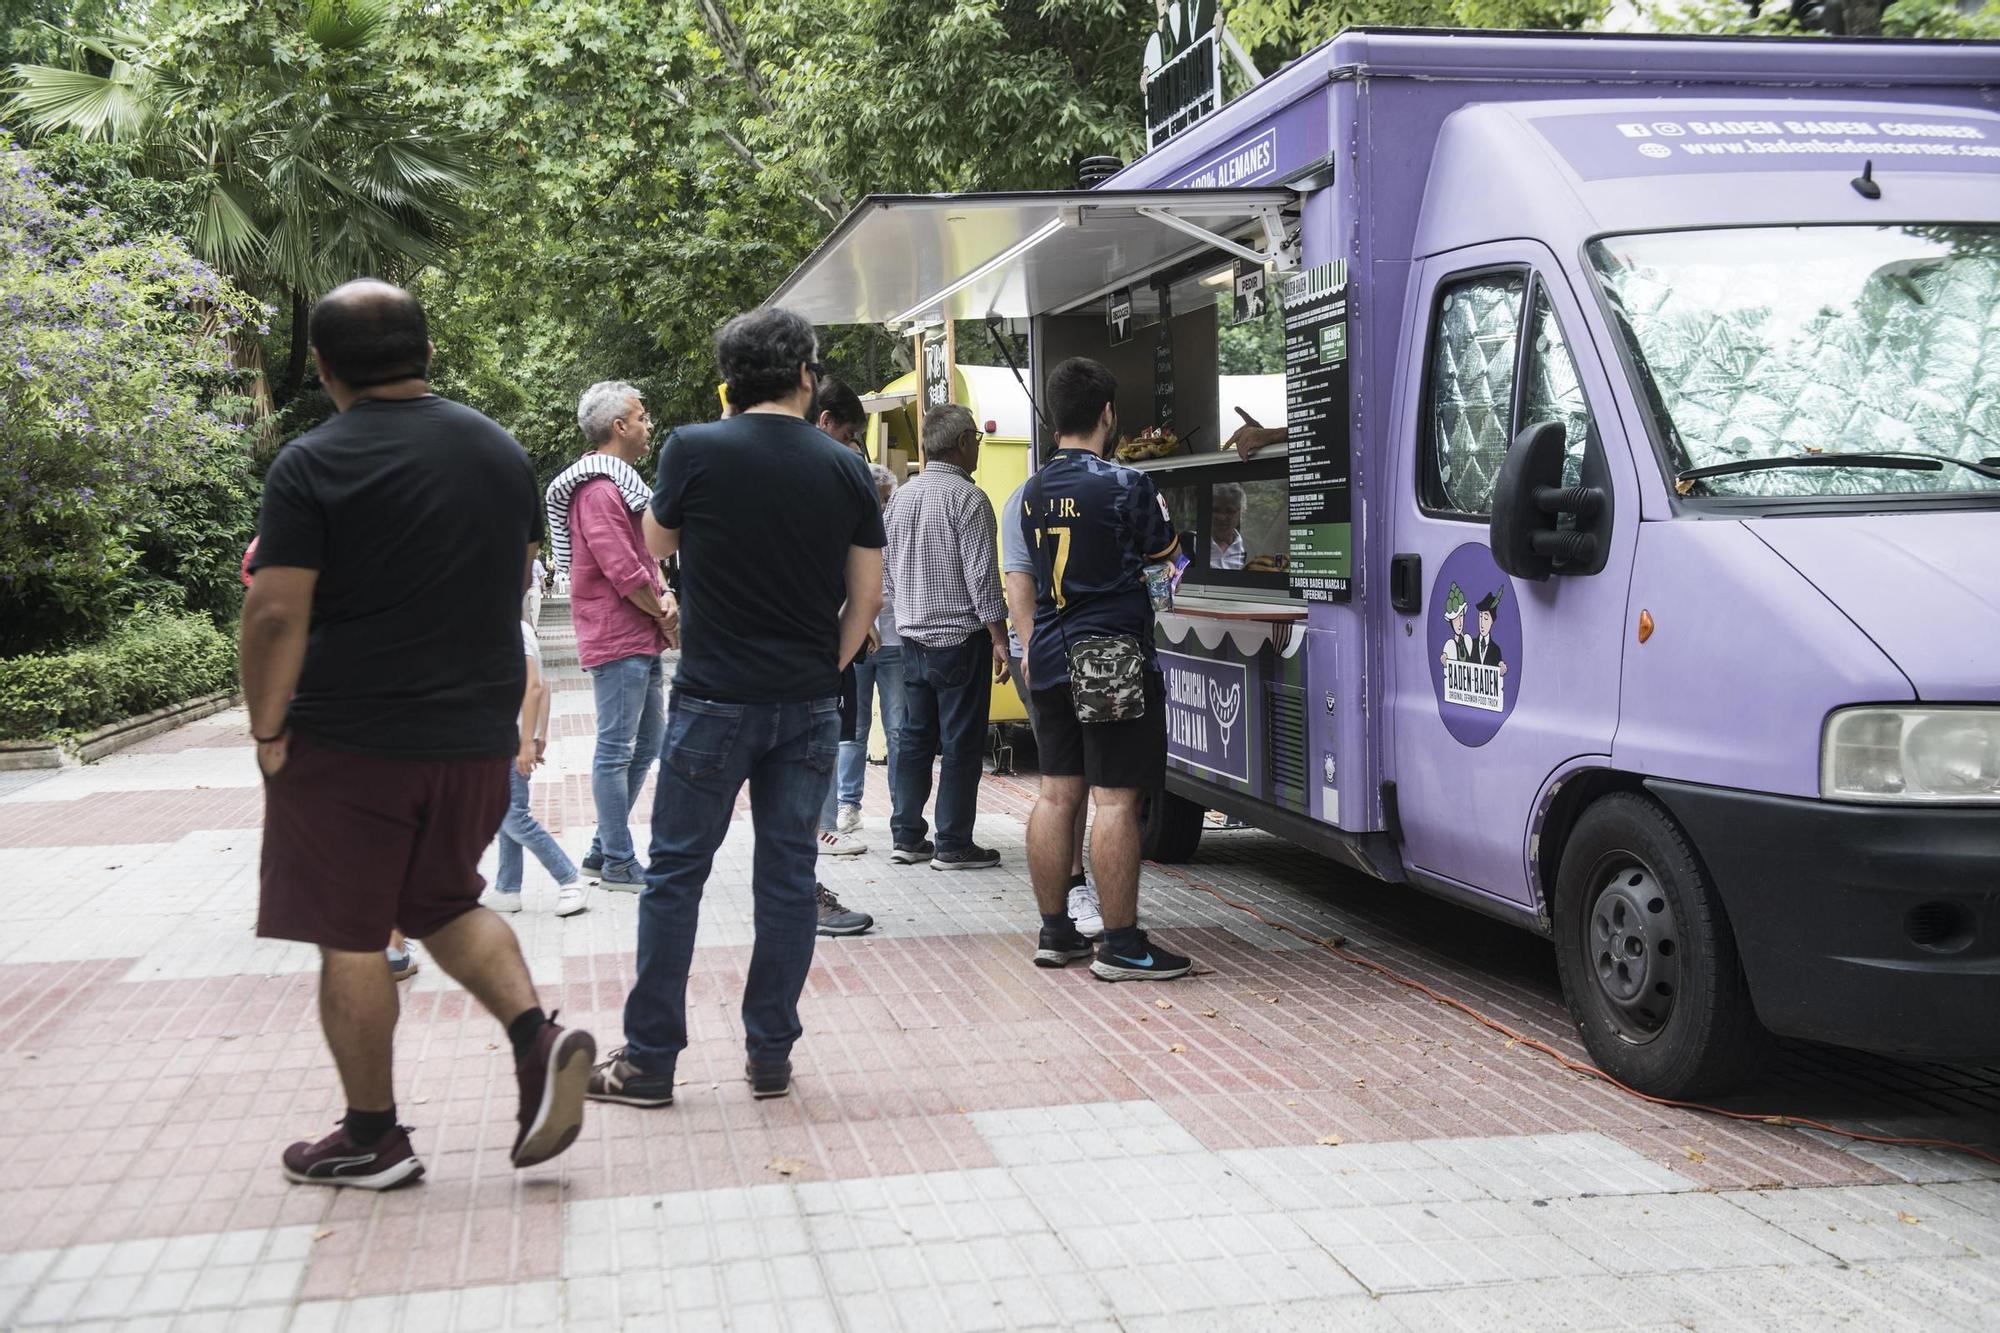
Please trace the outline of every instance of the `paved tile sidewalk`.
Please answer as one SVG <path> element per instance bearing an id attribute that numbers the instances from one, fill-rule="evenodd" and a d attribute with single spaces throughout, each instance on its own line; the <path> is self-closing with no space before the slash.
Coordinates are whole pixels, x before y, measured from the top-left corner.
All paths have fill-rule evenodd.
<path id="1" fill-rule="evenodd" d="M 337 1119 L 342 1102 L 317 1030 L 312 950 L 253 938 L 260 790 L 239 713 L 215 716 L 92 766 L 0 785 L 0 881 L 9 887 L 0 973 L 0 1328 L 255 1329 L 1271 1329 L 2000 1327 L 2000 1171 L 1955 1154 L 1886 1147 L 1654 1107 L 1562 1070 L 1456 1014 L 1219 903 L 1202 885 L 1472 1002 L 1521 1031 L 1574 1050 L 1544 945 L 1344 873 L 1260 833 L 1212 831 L 1186 875 L 1147 870 L 1144 919 L 1210 970 L 1174 986 L 1112 986 L 1028 966 L 1035 918 L 1021 851 L 1029 781 L 988 779 L 978 829 L 1006 858 L 998 872 L 949 875 L 888 864 L 885 784 L 870 770 L 868 856 L 822 865 L 833 888 L 880 923 L 870 936 L 821 942 L 807 993 L 795 1097 L 758 1104 L 742 1083 L 737 1004 L 751 936 L 747 821 L 726 840 L 706 900 L 677 1105 L 658 1112 L 595 1107 L 576 1147 L 545 1169 L 511 1170 L 513 1083 L 502 1032 L 433 966 L 404 988 L 397 1097 L 430 1173 L 420 1186 L 386 1195 L 334 1195 L 284 1183 L 277 1151 Z M 1802 1047 L 1739 1104 L 1890 1131 L 2000 1142 L 2000 1080 L 1993 1071 L 1917 1066 Z M 614 1046 L 631 965 L 635 900 L 598 893 L 585 916 L 555 919 L 552 884 L 532 865 L 518 931 L 546 1001 Z M 541 816 L 574 852 L 589 838 L 589 697 L 556 606 L 543 628 L 556 685 L 557 740 L 534 794 Z"/>

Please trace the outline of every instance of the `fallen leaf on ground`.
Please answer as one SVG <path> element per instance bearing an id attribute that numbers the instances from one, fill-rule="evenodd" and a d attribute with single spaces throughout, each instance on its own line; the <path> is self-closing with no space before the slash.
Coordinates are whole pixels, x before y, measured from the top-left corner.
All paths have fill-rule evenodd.
<path id="1" fill-rule="evenodd" d="M 802 1159 L 787 1157 L 779 1157 L 772 1160 L 768 1165 L 768 1169 L 785 1176 L 795 1175 L 806 1167 L 807 1163 Z"/>
<path id="2" fill-rule="evenodd" d="M 1354 1084 L 1357 1088 L 1366 1087 L 1367 1085 L 1365 1078 L 1358 1078 L 1354 1080 Z"/>
<path id="3" fill-rule="evenodd" d="M 312 1240 L 316 1242 L 331 1236 L 335 1230 L 331 1228 L 315 1231 L 312 1236 Z"/>
<path id="4" fill-rule="evenodd" d="M 419 1105 L 423 1105 L 428 1103 L 430 1099 L 428 1096 L 420 1096 L 413 1099 L 413 1104 Z"/>
<path id="5" fill-rule="evenodd" d="M 1284 1106 L 1295 1108 L 1301 1104 L 1295 1099 L 1289 1099 L 1284 1102 Z"/>
<path id="6" fill-rule="evenodd" d="M 1165 1011 L 1174 1009 L 1173 1003 L 1165 999 L 1157 999 L 1154 1003 L 1155 1008 Z"/>
<path id="7" fill-rule="evenodd" d="M 1343 1142 L 1342 1138 L 1336 1135 L 1323 1135 L 1315 1141 L 1318 1146 L 1340 1146 Z"/>
<path id="8" fill-rule="evenodd" d="M 1206 1018 L 1214 1018 L 1218 1016 L 1218 1010 L 1211 1008 L 1198 1011 L 1199 1015 Z"/>
<path id="9" fill-rule="evenodd" d="M 1911 1213 L 1899 1211 L 1897 1215 L 1899 1221 L 1911 1225 L 1919 1225 L 1920 1219 Z"/>
<path id="10" fill-rule="evenodd" d="M 1170 1045 L 1168 1049 L 1170 1053 L 1185 1053 L 1187 1048 L 1184 1044 L 1177 1043 Z"/>
<path id="11" fill-rule="evenodd" d="M 1706 1161 L 1706 1154 L 1691 1146 L 1684 1145 L 1682 1150 L 1691 1162 L 1699 1164 Z"/>
<path id="12" fill-rule="evenodd" d="M 1045 1064 L 1049 1061 L 1047 1057 L 1035 1057 L 1034 1062 L 1038 1064 Z"/>

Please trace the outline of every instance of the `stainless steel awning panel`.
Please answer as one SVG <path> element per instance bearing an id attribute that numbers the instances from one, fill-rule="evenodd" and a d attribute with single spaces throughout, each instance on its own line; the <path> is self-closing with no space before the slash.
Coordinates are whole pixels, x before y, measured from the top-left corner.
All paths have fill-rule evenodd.
<path id="1" fill-rule="evenodd" d="M 1241 240 L 1248 234 L 1259 253 L 1273 253 L 1282 211 L 1295 206 L 1297 195 L 1287 188 L 1251 189 L 1039 192 L 924 196 L 872 196 L 859 205 L 766 302 L 796 311 L 816 324 L 913 323 L 1002 317 L 1023 318 L 1066 308 L 1126 278 L 1142 275 L 1209 250 L 1200 233 Z M 1184 226 L 1164 222 L 1162 212 Z"/>

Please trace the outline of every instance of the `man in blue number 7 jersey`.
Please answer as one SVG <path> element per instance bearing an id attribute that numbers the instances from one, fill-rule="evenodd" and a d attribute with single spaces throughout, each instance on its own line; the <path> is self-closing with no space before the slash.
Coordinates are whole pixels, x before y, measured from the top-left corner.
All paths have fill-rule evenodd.
<path id="1" fill-rule="evenodd" d="M 1167 746 L 1164 691 L 1154 648 L 1154 612 L 1144 579 L 1147 564 L 1173 558 L 1179 541 L 1151 478 L 1104 458 L 1117 433 L 1115 379 L 1103 365 L 1074 357 L 1051 370 L 1045 394 L 1059 450 L 1022 489 L 1023 518 L 1033 558 L 1036 598 L 1034 625 L 1023 652 L 1043 776 L 1029 831 L 1030 874 L 1042 919 L 1036 966 L 1059 967 L 1093 953 L 1066 910 L 1074 822 L 1087 795 L 1096 805 L 1091 854 L 1105 928 L 1090 970 L 1106 981 L 1168 979 L 1187 975 L 1192 960 L 1161 947 L 1136 926 L 1141 812 L 1143 800 L 1163 785 Z M 1143 658 L 1143 710 L 1111 721 L 1083 721 L 1070 687 L 1070 646 L 1128 635 Z"/>

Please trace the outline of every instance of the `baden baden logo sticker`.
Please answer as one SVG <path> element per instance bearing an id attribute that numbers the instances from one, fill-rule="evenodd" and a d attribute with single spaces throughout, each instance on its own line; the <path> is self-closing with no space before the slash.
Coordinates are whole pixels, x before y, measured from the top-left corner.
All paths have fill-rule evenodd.
<path id="1" fill-rule="evenodd" d="M 1512 710 L 1520 687 L 1523 648 L 1520 617 L 1510 579 L 1498 568 L 1485 544 L 1469 543 L 1456 549 L 1445 561 L 1433 587 L 1428 635 L 1431 670 L 1444 726 L 1457 741 L 1468 746 L 1482 746 L 1496 734 Z"/>

